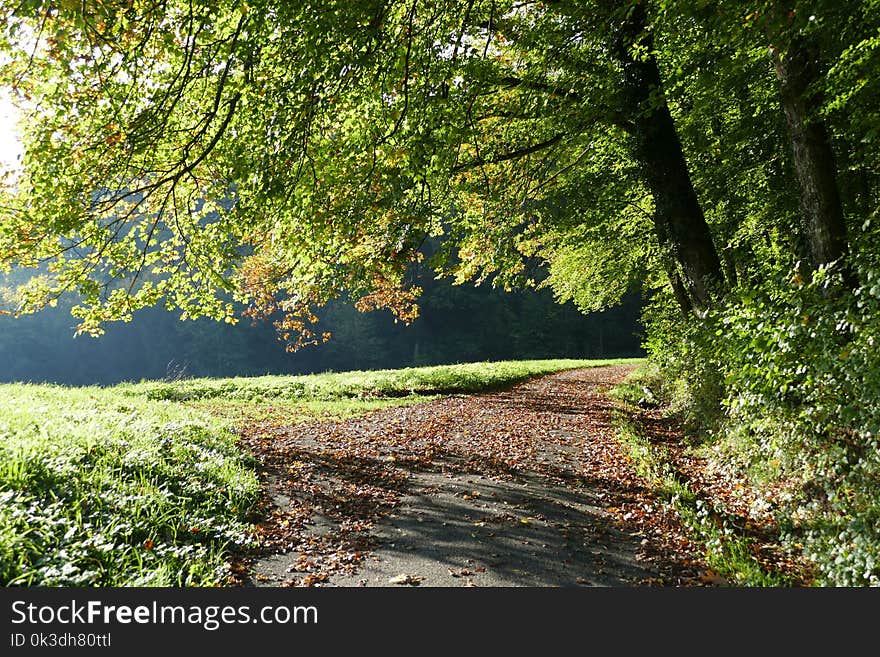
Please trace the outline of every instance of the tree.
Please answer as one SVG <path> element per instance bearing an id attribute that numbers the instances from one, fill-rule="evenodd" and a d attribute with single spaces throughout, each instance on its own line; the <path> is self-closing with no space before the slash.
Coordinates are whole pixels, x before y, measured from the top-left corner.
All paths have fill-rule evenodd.
<path id="1" fill-rule="evenodd" d="M 634 134 L 634 154 L 653 197 L 655 231 L 660 248 L 670 252 L 680 271 L 675 270 L 675 265 L 666 265 L 670 283 L 682 308 L 706 309 L 711 303 L 713 290 L 718 293 L 724 285 L 721 263 L 690 176 L 680 140 L 666 100 L 651 34 L 647 30 L 644 5 L 638 4 L 631 8 L 622 24 L 614 45 L 623 73 L 623 96 L 626 107 L 633 118 Z"/>
<path id="2" fill-rule="evenodd" d="M 2 237 L 6 264 L 51 259 L 53 277 L 36 279 L 25 299 L 34 308 L 70 288 L 82 295 L 80 331 L 99 332 L 102 319 L 128 318 L 136 308 L 162 302 L 191 316 L 208 315 L 233 321 L 232 300 L 247 302 L 254 314 L 289 313 L 280 330 L 291 337 L 319 338 L 308 326 L 314 307 L 343 292 L 365 309 L 385 307 L 410 320 L 418 290 L 407 284 L 407 272 L 427 237 L 443 235 L 444 245 L 431 264 L 460 280 L 493 278 L 501 287 L 536 283 L 535 262 L 549 262 L 559 298 L 577 298 L 584 309 L 606 306 L 663 262 L 685 306 L 705 307 L 723 282 L 718 256 L 694 191 L 663 92 L 642 5 L 626 3 L 419 2 L 253 3 L 197 2 L 124 3 L 97 0 L 87 3 L 34 3 L 5 9 L 5 45 L 17 55 L 4 72 L 28 111 L 26 171 L 6 202 Z M 589 300 L 565 272 L 572 255 L 605 241 L 610 232 L 618 236 L 602 261 L 583 262 L 590 279 L 623 281 Z"/>
<path id="3" fill-rule="evenodd" d="M 414 318 L 419 290 L 410 276 L 428 240 L 441 240 L 427 262 L 440 274 L 504 287 L 544 285 L 588 311 L 612 304 L 634 286 L 671 292 L 684 312 L 702 315 L 741 275 L 760 276 L 769 252 L 789 258 L 787 219 L 794 212 L 779 121 L 784 116 L 818 131 L 815 85 L 796 83 L 784 56 L 782 96 L 765 93 L 774 73 L 766 53 L 767 34 L 753 31 L 747 16 L 736 1 L 711 7 L 667 0 L 532 1 L 496 0 L 308 2 L 213 0 L 140 2 L 94 0 L 84 3 L 34 2 L 3 8 L 5 49 L 14 55 L 2 78 L 16 89 L 28 116 L 26 170 L 4 197 L 0 245 L 6 265 L 51 261 L 51 276 L 36 278 L 23 298 L 34 309 L 69 288 L 80 293 L 80 331 L 99 332 L 102 320 L 127 318 L 139 307 L 163 303 L 193 317 L 206 315 L 235 322 L 235 302 L 245 303 L 252 315 L 286 314 L 278 329 L 295 344 L 320 340 L 313 309 L 340 295 L 363 309 L 390 308 L 404 322 Z M 840 213 L 834 214 L 831 186 L 817 182 L 826 200 L 800 204 L 819 261 L 840 252 Z M 796 151 L 793 159 L 802 190 L 821 159 L 833 173 L 821 150 Z M 745 111 L 776 119 L 762 135 L 750 133 Z M 735 85 L 717 86 L 712 76 L 750 88 L 753 97 L 740 100 Z M 715 49 L 749 65 L 741 71 L 719 57 Z M 846 11 L 831 16 L 836 26 L 855 24 Z M 703 148 L 712 141 L 730 152 Z"/>
<path id="4" fill-rule="evenodd" d="M 815 268 L 840 260 L 845 256 L 847 248 L 846 226 L 836 176 L 835 160 L 826 126 L 814 116 L 822 101 L 806 91 L 817 80 L 816 55 L 811 46 L 800 40 L 794 40 L 784 55 L 775 54 L 775 62 L 781 88 L 781 99 L 790 135 L 794 165 L 801 193 L 801 209 L 805 224 L 805 232 L 808 239 L 810 264 Z"/>

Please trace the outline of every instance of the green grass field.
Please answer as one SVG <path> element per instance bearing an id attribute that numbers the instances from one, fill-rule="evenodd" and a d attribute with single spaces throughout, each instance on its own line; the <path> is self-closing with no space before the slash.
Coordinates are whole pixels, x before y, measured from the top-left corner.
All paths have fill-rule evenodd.
<path id="1" fill-rule="evenodd" d="M 478 392 L 507 386 L 538 375 L 560 370 L 633 361 L 542 360 L 484 363 L 332 374 L 129 383 L 106 388 L 19 384 L 0 385 L 0 584 L 7 586 L 210 586 L 229 582 L 228 558 L 232 550 L 246 549 L 254 540 L 247 519 L 260 495 L 255 462 L 238 448 L 232 427 L 243 418 L 282 417 L 287 422 L 317 416 L 345 416 L 386 406 L 415 403 L 437 395 Z"/>

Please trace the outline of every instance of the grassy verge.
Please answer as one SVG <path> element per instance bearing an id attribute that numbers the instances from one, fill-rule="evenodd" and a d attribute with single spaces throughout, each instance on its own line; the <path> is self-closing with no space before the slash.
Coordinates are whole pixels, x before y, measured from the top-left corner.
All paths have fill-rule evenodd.
<path id="1" fill-rule="evenodd" d="M 787 575 L 766 570 L 755 557 L 751 545 L 751 539 L 740 534 L 722 509 L 709 500 L 700 498 L 679 475 L 667 447 L 652 442 L 642 435 L 631 414 L 622 410 L 615 413 L 614 420 L 619 440 L 631 458 L 637 472 L 651 486 L 658 497 L 674 508 L 693 540 L 704 547 L 708 566 L 725 580 L 739 586 L 786 586 L 792 583 Z M 644 385 L 650 386 L 651 372 L 637 371 L 632 377 L 611 391 L 611 396 L 623 402 L 632 409 L 635 402 L 645 396 Z"/>
<path id="2" fill-rule="evenodd" d="M 227 576 L 225 553 L 230 547 L 247 545 L 251 535 L 245 516 L 258 495 L 258 481 L 249 459 L 237 449 L 235 437 L 222 422 L 183 406 L 132 398 L 115 389 L 20 385 L 2 385 L 0 393 L 0 584 L 34 586 L 212 585 L 224 582 Z"/>
<path id="3" fill-rule="evenodd" d="M 204 401 L 220 398 L 227 402 L 268 403 L 301 403 L 384 400 L 402 397 L 481 392 L 511 385 L 539 375 L 568 369 L 635 362 L 640 359 L 581 360 L 569 359 L 510 361 L 458 364 L 390 370 L 358 371 L 297 376 L 272 376 L 218 379 L 194 379 L 172 382 L 149 382 L 121 385 L 116 388 L 123 394 L 155 400 L 182 401 Z"/>
<path id="4" fill-rule="evenodd" d="M 217 585 L 229 582 L 228 551 L 246 546 L 253 540 L 248 518 L 260 492 L 254 462 L 238 448 L 232 427 L 244 418 L 267 417 L 285 422 L 319 415 L 346 416 L 388 406 L 414 403 L 439 394 L 470 393 L 504 387 L 537 375 L 573 368 L 629 361 L 550 360 L 472 364 L 293 377 L 281 376 L 125 384 L 108 388 L 18 384 L 0 385 L 0 585 L 49 586 Z"/>

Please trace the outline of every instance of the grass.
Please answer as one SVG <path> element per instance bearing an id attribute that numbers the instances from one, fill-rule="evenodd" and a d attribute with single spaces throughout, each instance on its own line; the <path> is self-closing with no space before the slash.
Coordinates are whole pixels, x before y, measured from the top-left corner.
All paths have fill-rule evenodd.
<path id="1" fill-rule="evenodd" d="M 251 460 L 237 449 L 234 436 L 224 424 L 204 413 L 182 406 L 131 398 L 115 389 L 22 385 L 0 385 L 0 583 L 6 585 L 124 586 L 139 585 L 213 585 L 227 578 L 226 551 L 233 546 L 244 546 L 251 540 L 246 515 L 258 495 L 258 481 Z"/>
<path id="2" fill-rule="evenodd" d="M 732 523 L 728 522 L 722 509 L 715 508 L 711 501 L 702 499 L 680 478 L 667 448 L 651 442 L 641 434 L 629 413 L 616 412 L 614 418 L 618 438 L 630 457 L 638 474 L 651 486 L 658 497 L 674 508 L 693 540 L 704 547 L 708 566 L 719 575 L 738 586 L 757 586 L 770 587 L 791 585 L 790 579 L 782 574 L 765 570 L 755 557 L 748 538 L 737 533 Z M 627 404 L 635 404 L 644 394 L 643 385 L 655 390 L 656 373 L 641 367 L 612 390 L 610 395 Z"/>
<path id="3" fill-rule="evenodd" d="M 220 398 L 228 402 L 245 401 L 249 403 L 334 402 L 345 400 L 373 400 L 403 397 L 461 393 L 475 393 L 511 385 L 534 376 L 574 368 L 635 362 L 639 359 L 581 360 L 557 359 L 551 360 L 509 361 L 447 365 L 389 370 L 361 371 L 295 376 L 274 376 L 216 379 L 194 379 L 172 382 L 149 382 L 121 385 L 116 388 L 124 394 L 156 400 L 183 401 L 202 401 Z"/>
<path id="4" fill-rule="evenodd" d="M 238 448 L 232 427 L 244 418 L 270 417 L 292 422 L 317 415 L 345 416 L 387 406 L 415 403 L 436 395 L 479 392 L 504 387 L 538 375 L 566 369 L 633 361 L 542 360 L 483 363 L 333 374 L 129 383 L 106 388 L 19 384 L 0 385 L 0 584 L 7 586 L 210 586 L 229 582 L 229 551 L 246 547 L 254 541 L 248 518 L 260 494 L 255 462 Z"/>
<path id="5" fill-rule="evenodd" d="M 635 359 L 583 360 L 575 359 L 554 359 L 550 360 L 506 361 L 445 365 L 387 370 L 355 371 L 311 375 L 246 377 L 217 379 L 207 378 L 167 382 L 153 381 L 115 386 L 123 394 L 157 401 L 180 402 L 210 411 L 214 416 L 224 417 L 234 422 L 269 416 L 283 418 L 287 422 L 292 423 L 315 417 L 342 418 L 393 406 L 402 406 L 427 401 L 439 395 L 479 393 L 510 386 L 535 376 L 575 368 L 639 362 Z"/>

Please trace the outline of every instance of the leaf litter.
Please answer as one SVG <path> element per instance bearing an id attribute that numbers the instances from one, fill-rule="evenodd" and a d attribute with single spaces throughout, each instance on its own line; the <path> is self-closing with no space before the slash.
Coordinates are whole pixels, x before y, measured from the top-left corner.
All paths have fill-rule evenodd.
<path id="1" fill-rule="evenodd" d="M 546 526 L 568 545 L 578 531 L 589 532 L 600 541 L 614 541 L 605 533 L 612 529 L 636 538 L 637 558 L 651 573 L 630 585 L 706 585 L 706 567 L 700 547 L 691 542 L 673 510 L 663 505 L 637 475 L 616 441 L 612 415 L 617 404 L 601 392 L 621 380 L 633 369 L 629 366 L 609 366 L 570 371 L 541 377 L 500 392 L 452 396 L 410 406 L 380 410 L 344 420 L 315 420 L 292 424 L 267 419 L 246 421 L 240 428 L 240 440 L 260 462 L 265 494 L 255 519 L 262 546 L 257 553 L 238 557 L 235 567 L 240 583 L 297 586 L 327 586 L 335 576 L 353 576 L 376 547 L 374 527 L 397 510 L 419 472 L 446 477 L 477 475 L 495 480 L 527 481 L 539 498 L 552 488 L 590 493 L 602 516 L 562 522 L 511 508 L 506 513 L 473 518 L 474 532 L 483 532 L 492 524 L 492 534 L 471 534 L 475 541 L 496 535 L 494 527 L 513 522 L 525 527 Z M 475 585 L 471 579 L 486 569 L 449 569 L 450 580 Z M 389 579 L 388 585 L 414 585 L 423 581 L 418 573 L 404 573 Z M 609 568 L 602 543 L 590 551 L 599 572 Z M 468 487 L 461 496 L 470 504 L 486 500 L 487 493 Z M 571 573 L 571 583 L 583 584 L 587 573 Z M 287 563 L 281 574 L 267 563 Z"/>

